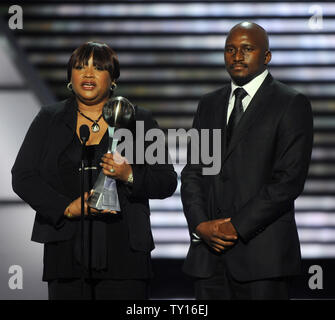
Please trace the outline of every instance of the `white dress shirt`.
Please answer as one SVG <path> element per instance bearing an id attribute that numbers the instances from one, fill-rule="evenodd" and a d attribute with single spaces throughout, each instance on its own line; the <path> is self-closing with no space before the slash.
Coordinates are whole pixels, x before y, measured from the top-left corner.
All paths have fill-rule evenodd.
<path id="1" fill-rule="evenodd" d="M 268 74 L 269 73 L 267 69 L 264 72 L 259 75 L 243 86 L 239 86 L 232 81 L 231 82 L 231 94 L 230 94 L 228 107 L 227 114 L 227 123 L 228 125 L 229 118 L 234 106 L 235 99 L 235 95 L 233 94 L 235 89 L 240 87 L 244 89 L 247 93 L 247 94 L 242 101 L 242 104 L 244 112 L 245 112 L 249 104 L 256 93 Z"/>

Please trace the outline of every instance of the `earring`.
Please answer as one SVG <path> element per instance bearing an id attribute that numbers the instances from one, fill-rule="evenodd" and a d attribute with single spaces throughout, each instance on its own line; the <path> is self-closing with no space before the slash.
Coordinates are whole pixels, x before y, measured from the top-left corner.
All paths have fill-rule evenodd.
<path id="1" fill-rule="evenodd" d="M 116 89 L 117 88 L 117 84 L 114 82 L 112 82 L 110 89 L 112 91 Z"/>
<path id="2" fill-rule="evenodd" d="M 73 91 L 72 87 L 72 83 L 70 81 L 67 85 L 67 89 L 72 92 Z"/>

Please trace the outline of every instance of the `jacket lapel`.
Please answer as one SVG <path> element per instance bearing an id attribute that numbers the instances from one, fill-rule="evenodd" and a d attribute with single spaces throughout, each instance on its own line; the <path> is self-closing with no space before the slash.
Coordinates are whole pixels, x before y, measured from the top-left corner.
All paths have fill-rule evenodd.
<path id="1" fill-rule="evenodd" d="M 270 100 L 270 97 L 272 93 L 270 84 L 273 80 L 272 76 L 269 73 L 256 93 L 235 129 L 235 130 L 228 148 L 222 160 L 222 165 L 226 159 L 227 159 L 234 149 L 245 135 L 253 124 L 256 119 L 262 114 L 262 110 L 266 107 Z"/>
<path id="2" fill-rule="evenodd" d="M 211 116 L 210 129 L 221 129 L 221 163 L 225 154 L 226 144 L 226 131 L 227 113 L 230 93 L 231 91 L 231 85 L 229 84 L 222 88 L 218 93 L 220 97 L 216 97 L 213 103 L 215 103 L 215 108 L 214 106 L 213 111 L 210 116 Z M 214 175 L 213 178 L 214 185 L 217 186 L 213 189 L 218 190 L 220 184 L 219 175 Z M 218 147 L 213 145 L 213 148 Z M 220 171 L 222 169 L 222 165 L 221 167 Z"/>
<path id="3" fill-rule="evenodd" d="M 59 151 L 61 153 L 69 145 L 73 138 L 75 133 L 76 127 L 76 102 L 74 98 L 70 98 L 65 101 L 63 110 L 60 110 L 56 120 L 56 124 L 54 127 L 54 142 L 59 146 L 54 148 Z"/>
<path id="4" fill-rule="evenodd" d="M 211 111 L 204 115 L 205 117 L 203 120 L 204 125 L 203 128 L 207 128 L 211 130 L 216 129 L 221 129 L 221 146 L 216 146 L 212 144 L 210 145 L 214 148 L 221 147 L 221 163 L 225 153 L 226 139 L 226 124 L 228 105 L 231 88 L 230 84 L 225 86 L 217 92 L 217 96 L 212 98 L 211 103 L 213 107 L 209 108 Z"/>
<path id="5" fill-rule="evenodd" d="M 216 111 L 217 112 L 213 112 L 212 117 L 213 115 L 213 122 L 212 120 L 213 125 L 212 128 L 225 129 L 227 114 L 229 98 L 231 87 L 232 86 L 228 85 L 224 87 L 223 87 L 221 92 L 218 94 L 220 94 L 220 98 L 216 101 L 217 105 L 215 109 Z"/>
<path id="6" fill-rule="evenodd" d="M 226 151 L 226 131 L 227 115 L 229 100 L 229 98 L 231 90 L 231 86 L 229 85 L 224 88 L 223 94 L 223 98 L 221 101 L 222 105 L 220 107 L 221 112 L 219 112 L 219 113 L 215 119 L 218 123 L 216 127 L 217 128 L 221 128 L 221 163 L 223 159 Z"/>

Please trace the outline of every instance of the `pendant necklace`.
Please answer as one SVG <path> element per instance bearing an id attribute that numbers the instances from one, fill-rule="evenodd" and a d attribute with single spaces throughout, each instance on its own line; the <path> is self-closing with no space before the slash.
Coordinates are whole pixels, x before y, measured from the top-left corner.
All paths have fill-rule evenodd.
<path id="1" fill-rule="evenodd" d="M 100 127 L 98 123 L 102 116 L 102 113 L 97 120 L 94 120 L 85 115 L 78 109 L 76 110 L 84 117 L 90 121 L 93 122 L 92 127 L 91 125 L 92 132 L 96 133 L 100 131 Z"/>

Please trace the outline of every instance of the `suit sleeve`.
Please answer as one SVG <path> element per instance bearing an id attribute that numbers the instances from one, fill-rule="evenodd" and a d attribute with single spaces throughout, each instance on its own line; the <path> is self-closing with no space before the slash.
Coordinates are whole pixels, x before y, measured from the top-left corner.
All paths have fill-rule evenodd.
<path id="1" fill-rule="evenodd" d="M 65 221 L 64 216 L 64 210 L 72 200 L 62 195 L 55 190 L 40 176 L 39 171 L 40 160 L 43 152 L 46 138 L 47 138 L 48 128 L 50 121 L 50 115 L 46 110 L 42 109 L 35 118 L 30 127 L 25 137 L 12 169 L 12 186 L 15 193 L 28 204 L 49 224 L 57 228 L 62 227 Z"/>
<path id="2" fill-rule="evenodd" d="M 133 178 L 133 184 L 129 192 L 130 198 L 155 199 L 163 199 L 172 195 L 175 191 L 177 187 L 177 175 L 172 164 L 167 161 L 169 159 L 167 146 L 165 144 L 165 151 L 166 159 L 165 164 L 149 164 L 145 162 L 144 164 L 132 164 Z M 159 129 L 157 122 L 152 118 L 151 113 L 148 112 L 148 116 L 144 119 L 145 132 L 150 129 Z"/>
<path id="3" fill-rule="evenodd" d="M 190 232 L 194 233 L 196 228 L 201 222 L 208 221 L 208 217 L 206 213 L 206 205 L 207 201 L 205 197 L 206 193 L 204 191 L 204 179 L 202 173 L 202 166 L 200 161 L 199 164 L 191 164 L 191 145 L 189 142 L 187 153 L 187 163 L 182 171 L 181 176 L 181 198 L 182 200 L 184 213 L 187 221 Z M 192 127 L 199 131 L 200 131 L 200 120 L 201 100 L 194 118 Z M 199 145 L 199 151 L 201 148 Z"/>
<path id="4" fill-rule="evenodd" d="M 253 198 L 233 216 L 231 221 L 242 240 L 248 241 L 292 208 L 293 201 L 302 193 L 310 162 L 313 142 L 313 119 L 311 106 L 307 98 L 300 94 L 294 97 L 281 119 L 279 126 L 274 157 L 274 163 L 271 177 L 268 183 L 263 186 L 254 198 Z"/>

